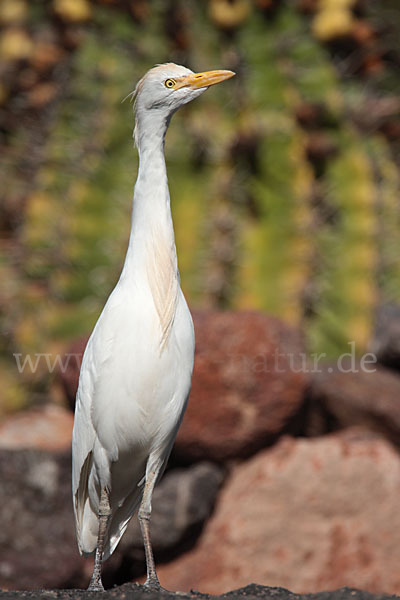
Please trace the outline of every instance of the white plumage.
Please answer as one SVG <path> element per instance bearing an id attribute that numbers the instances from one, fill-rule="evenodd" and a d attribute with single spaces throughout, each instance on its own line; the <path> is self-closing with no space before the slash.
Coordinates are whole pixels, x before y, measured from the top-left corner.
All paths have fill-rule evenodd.
<path id="1" fill-rule="evenodd" d="M 184 413 L 190 389 L 194 354 L 194 334 L 191 316 L 180 288 L 164 153 L 164 139 L 171 116 L 179 107 L 201 94 L 208 86 L 233 76 L 231 71 L 214 71 L 196 74 L 182 66 L 167 64 L 158 66 L 148 72 L 136 87 L 136 116 L 135 137 L 139 152 L 139 171 L 134 193 L 131 236 L 125 261 L 119 281 L 110 296 L 90 337 L 83 359 L 77 396 L 73 437 L 73 500 L 79 549 L 86 556 L 96 551 L 96 561 L 90 589 L 102 589 L 100 565 L 114 550 L 124 532 L 131 517 L 140 505 L 139 515 L 145 544 L 149 586 L 159 586 L 152 555 L 148 527 L 151 509 L 151 496 L 154 485 L 164 469 Z"/>

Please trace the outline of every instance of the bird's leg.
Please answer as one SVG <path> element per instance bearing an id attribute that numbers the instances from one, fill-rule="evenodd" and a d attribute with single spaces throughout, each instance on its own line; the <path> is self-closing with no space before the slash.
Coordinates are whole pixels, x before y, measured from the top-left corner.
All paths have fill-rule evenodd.
<path id="1" fill-rule="evenodd" d="M 105 537 L 111 514 L 109 499 L 109 495 L 105 487 L 101 492 L 100 502 L 98 515 L 99 523 L 98 539 L 96 548 L 94 568 L 91 580 L 87 591 L 104 591 L 104 589 L 101 578 L 101 571 L 102 559 L 104 547 Z"/>
<path id="2" fill-rule="evenodd" d="M 162 464 L 158 462 L 147 471 L 142 501 L 138 513 L 138 517 L 141 529 L 144 544 L 147 570 L 147 578 L 145 584 L 147 587 L 159 589 L 161 588 L 156 571 L 154 558 L 152 548 L 150 534 L 151 500 L 154 487 Z"/>

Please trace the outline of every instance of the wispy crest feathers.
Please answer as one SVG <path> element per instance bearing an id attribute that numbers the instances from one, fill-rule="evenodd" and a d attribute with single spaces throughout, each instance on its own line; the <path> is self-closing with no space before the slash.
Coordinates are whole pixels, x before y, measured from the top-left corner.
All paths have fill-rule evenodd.
<path id="1" fill-rule="evenodd" d="M 137 98 L 139 93 L 143 86 L 146 75 L 140 79 L 136 85 L 133 91 L 128 94 L 122 101 L 123 102 L 129 98 L 131 103 L 133 103 L 133 110 L 135 118 L 135 124 L 133 132 L 133 137 L 135 145 L 138 146 L 138 142 L 137 119 L 137 113 L 136 108 Z"/>

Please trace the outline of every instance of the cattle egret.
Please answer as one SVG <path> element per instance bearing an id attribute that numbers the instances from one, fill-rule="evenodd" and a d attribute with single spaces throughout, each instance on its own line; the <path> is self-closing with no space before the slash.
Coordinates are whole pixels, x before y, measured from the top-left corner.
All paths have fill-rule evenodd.
<path id="1" fill-rule="evenodd" d="M 100 564 L 112 554 L 137 508 L 145 549 L 148 587 L 160 588 L 152 551 L 149 527 L 153 489 L 164 469 L 184 413 L 190 390 L 194 356 L 194 336 L 192 319 L 180 286 L 164 152 L 164 140 L 171 116 L 181 106 L 196 98 L 210 86 L 232 77 L 234 72 L 223 70 L 195 73 L 184 67 L 170 63 L 154 67 L 138 83 L 135 90 L 136 108 L 135 138 L 139 154 L 139 169 L 134 191 L 131 233 L 127 252 L 120 279 L 108 299 L 88 342 L 83 358 L 78 388 L 73 435 L 73 502 L 79 551 L 86 556 L 95 553 L 95 563 L 89 590 L 103 590 Z"/>

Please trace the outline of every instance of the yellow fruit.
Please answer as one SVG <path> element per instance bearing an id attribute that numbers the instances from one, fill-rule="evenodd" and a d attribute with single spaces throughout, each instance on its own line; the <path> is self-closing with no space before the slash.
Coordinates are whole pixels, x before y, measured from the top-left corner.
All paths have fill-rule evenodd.
<path id="1" fill-rule="evenodd" d="M 354 19 L 352 13 L 348 10 L 334 7 L 320 12 L 314 17 L 312 24 L 312 31 L 316 38 L 321 41 L 326 42 L 336 38 L 348 35 L 352 32 L 354 24 Z"/>
<path id="2" fill-rule="evenodd" d="M 319 3 L 318 9 L 321 13 L 326 10 L 339 9 L 348 9 L 352 8 L 355 3 L 355 0 L 320 0 Z"/>
<path id="3" fill-rule="evenodd" d="M 33 47 L 33 43 L 27 33 L 21 29 L 13 28 L 3 32 L 0 39 L 0 58 L 4 60 L 19 60 L 27 58 L 31 54 Z"/>
<path id="4" fill-rule="evenodd" d="M 53 8 L 56 14 L 64 20 L 70 22 L 76 23 L 85 21 L 91 18 L 92 12 L 91 6 L 88 0 L 53 0 Z"/>
<path id="5" fill-rule="evenodd" d="M 27 14 L 27 6 L 25 0 L 2 0 L 0 3 L 0 24 L 7 24 L 17 23 L 22 21 L 26 18 Z"/>
<path id="6" fill-rule="evenodd" d="M 219 27 L 223 29 L 232 29 L 239 26 L 241 24 L 248 18 L 251 10 L 251 6 L 249 0 L 236 0 L 232 1 L 226 0 L 210 0 L 209 7 L 209 15 L 212 21 Z"/>

